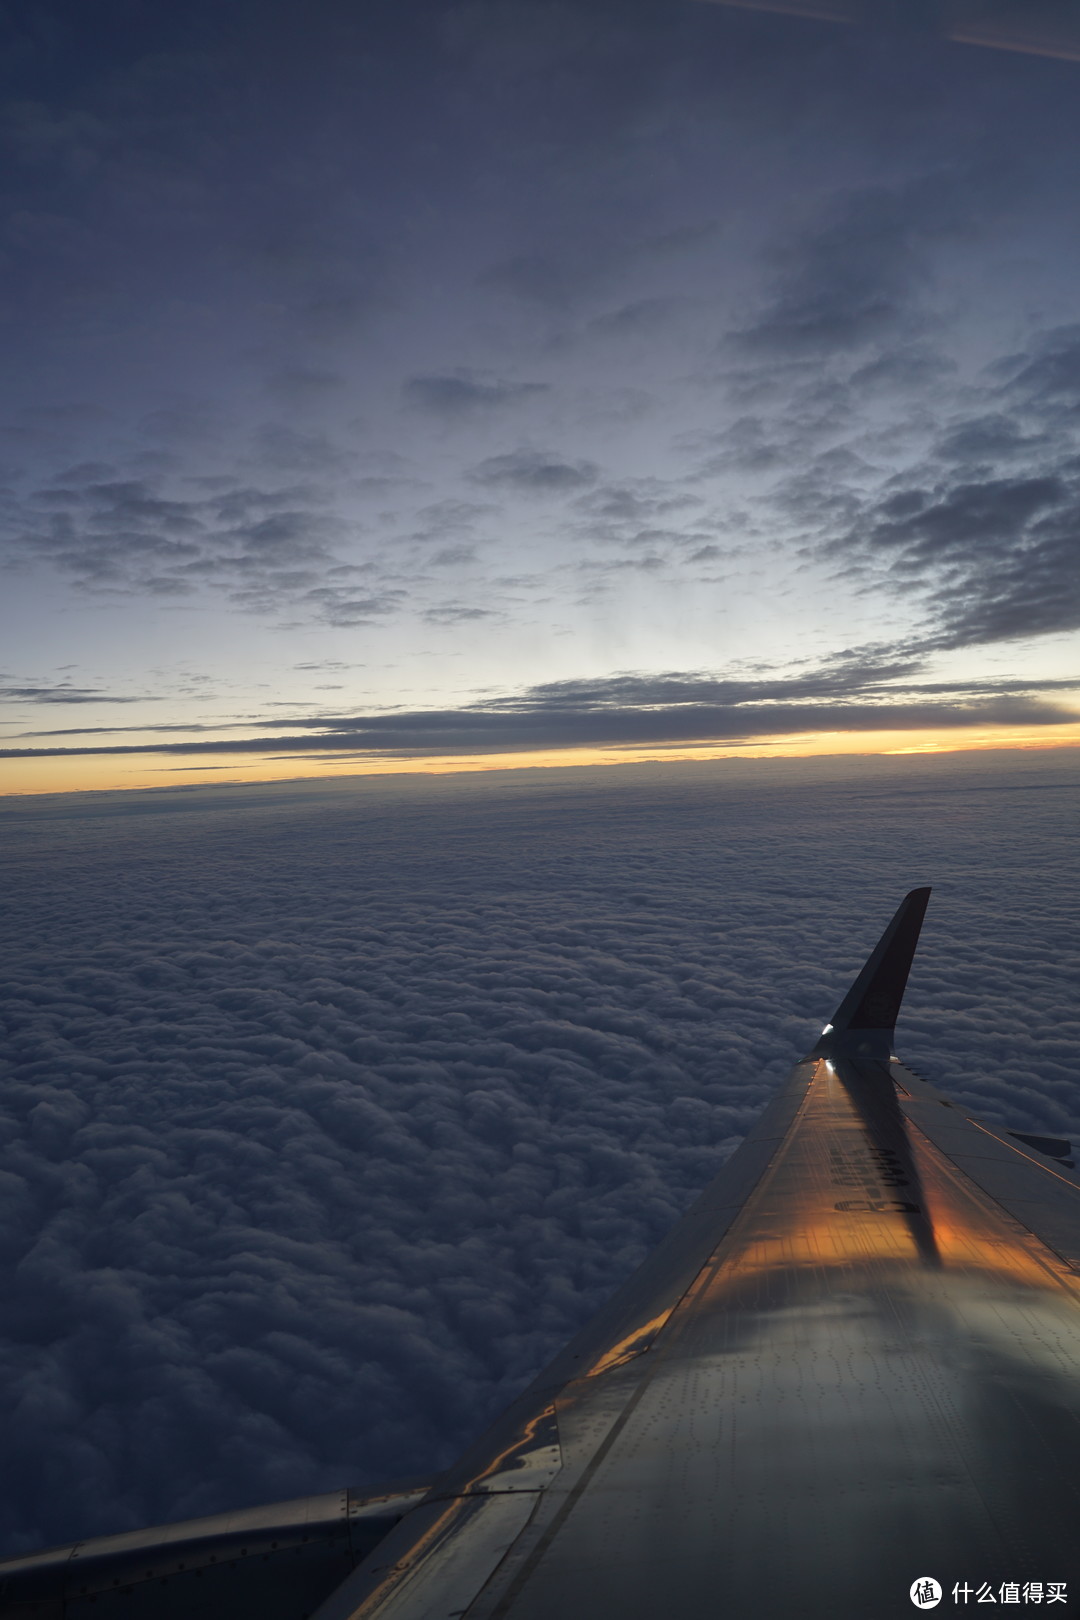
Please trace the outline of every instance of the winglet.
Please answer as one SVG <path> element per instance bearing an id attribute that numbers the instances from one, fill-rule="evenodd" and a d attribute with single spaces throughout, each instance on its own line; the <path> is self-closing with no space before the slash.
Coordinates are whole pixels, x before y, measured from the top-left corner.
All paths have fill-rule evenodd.
<path id="1" fill-rule="evenodd" d="M 902 902 L 811 1054 L 825 1057 L 833 1054 L 889 1059 L 895 1026 L 931 890 L 927 887 L 912 890 Z"/>

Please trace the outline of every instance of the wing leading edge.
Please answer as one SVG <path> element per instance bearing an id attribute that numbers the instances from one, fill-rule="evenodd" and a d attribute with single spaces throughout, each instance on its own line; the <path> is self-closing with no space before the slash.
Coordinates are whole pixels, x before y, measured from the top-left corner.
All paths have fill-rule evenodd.
<path id="1" fill-rule="evenodd" d="M 1062 1159 L 969 1118 L 892 1055 L 892 1034 L 930 890 L 908 895 L 826 1030 L 714 1183 L 643 1267 L 319 1610 L 317 1620 L 626 1620 L 798 1617 L 859 1620 L 911 1614 L 910 1585 L 928 1574 L 945 1589 L 947 1605 L 986 1591 L 1078 1594 L 1077 1526 L 1080 1518 L 1080 1183 Z"/>

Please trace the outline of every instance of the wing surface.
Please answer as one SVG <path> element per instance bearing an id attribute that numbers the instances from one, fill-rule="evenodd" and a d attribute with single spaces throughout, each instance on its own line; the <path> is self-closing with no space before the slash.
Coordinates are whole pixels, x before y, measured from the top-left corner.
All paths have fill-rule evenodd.
<path id="1" fill-rule="evenodd" d="M 232 1620 L 257 1613 L 261 1620 L 303 1620 L 427 1492 L 429 1484 L 405 1481 L 372 1493 L 342 1490 L 147 1529 L 85 1540 L 0 1562 L 0 1615 L 5 1620 L 189 1620 Z"/>
<path id="2" fill-rule="evenodd" d="M 892 1032 L 929 891 L 908 895 L 819 1042 L 706 1193 L 639 1272 L 317 1612 L 317 1620 L 650 1620 L 772 1619 L 884 1620 L 912 1614 L 911 1583 L 929 1575 L 945 1589 L 945 1603 L 1046 1601 L 1050 1590 L 1080 1598 L 1080 1182 L 1062 1154 L 972 1120 L 892 1055 Z"/>

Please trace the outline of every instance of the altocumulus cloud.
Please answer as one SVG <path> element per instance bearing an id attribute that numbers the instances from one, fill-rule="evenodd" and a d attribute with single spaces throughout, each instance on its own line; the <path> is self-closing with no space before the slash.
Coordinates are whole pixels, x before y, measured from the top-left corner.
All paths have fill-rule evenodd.
<path id="1" fill-rule="evenodd" d="M 5 1316 L 0 1345 L 3 1546 L 11 1549 L 335 1485 L 425 1471 L 445 1462 L 642 1257 L 714 1171 L 834 1005 L 902 891 L 927 880 L 937 889 L 902 1028 L 905 1055 L 979 1111 L 1023 1128 L 1080 1133 L 1075 1057 L 1077 757 L 1068 750 L 1040 755 L 839 762 L 774 761 L 232 788 L 6 801 L 0 1179 Z"/>
<path id="2" fill-rule="evenodd" d="M 541 495 L 573 492 L 589 486 L 597 479 L 599 470 L 593 463 L 582 461 L 570 461 L 554 453 L 526 449 L 485 459 L 472 470 L 471 477 L 480 484 L 508 485 L 529 493 Z"/>

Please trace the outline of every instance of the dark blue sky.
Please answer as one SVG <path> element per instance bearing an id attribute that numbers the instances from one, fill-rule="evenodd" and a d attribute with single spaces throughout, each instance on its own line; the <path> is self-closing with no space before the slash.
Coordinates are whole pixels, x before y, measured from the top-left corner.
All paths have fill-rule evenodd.
<path id="1" fill-rule="evenodd" d="M 951 738 L 1075 740 L 1080 319 L 1075 280 L 1080 119 L 1077 62 L 953 43 L 928 30 L 852 27 L 689 0 L 520 0 L 249 5 L 8 5 L 3 100 L 3 371 L 0 430 L 5 597 L 3 770 L 12 789 L 147 784 L 201 760 L 169 761 L 171 745 L 247 743 L 229 767 L 250 776 L 392 759 L 760 742 L 805 752 Z M 659 679 L 710 683 L 706 711 L 686 718 Z M 405 731 L 387 742 L 367 722 L 401 716 Z M 82 752 L 119 746 L 153 751 L 135 758 Z"/>

